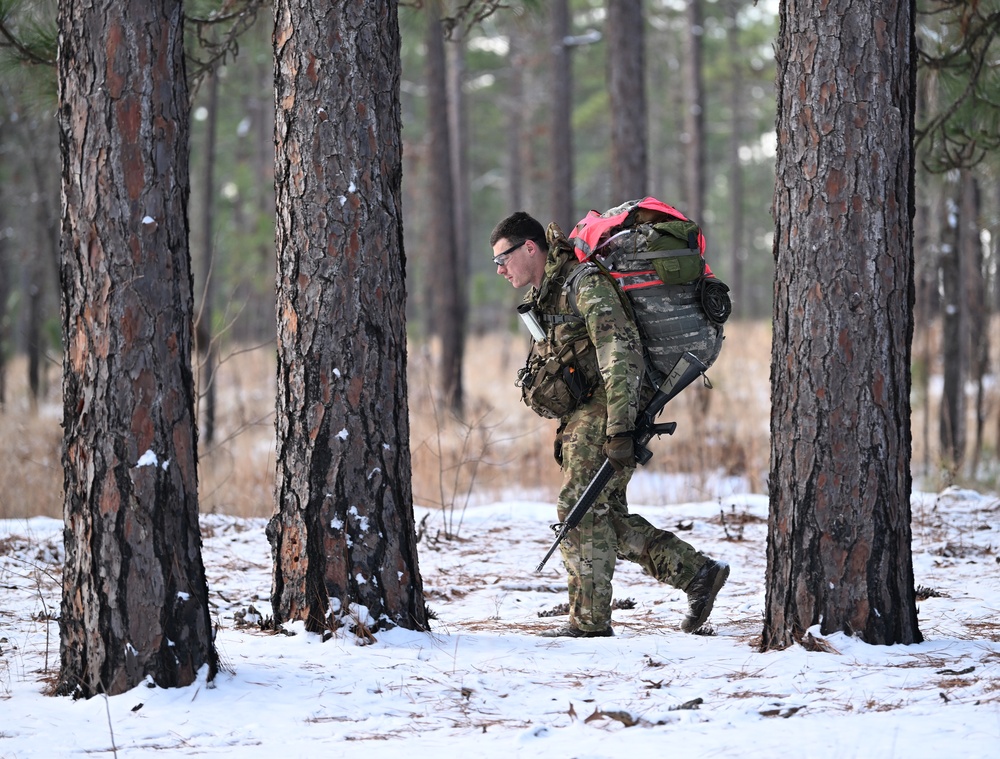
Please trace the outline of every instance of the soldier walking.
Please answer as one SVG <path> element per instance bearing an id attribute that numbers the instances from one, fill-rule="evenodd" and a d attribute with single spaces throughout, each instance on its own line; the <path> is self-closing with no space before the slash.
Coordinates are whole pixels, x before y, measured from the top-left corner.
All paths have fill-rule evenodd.
<path id="1" fill-rule="evenodd" d="M 639 329 L 624 307 L 614 282 L 604 273 L 580 264 L 564 236 L 552 225 L 547 234 L 540 222 L 524 212 L 517 212 L 498 223 L 489 238 L 498 272 L 516 288 L 531 286 L 520 309 L 534 311 L 546 338 L 534 341 L 527 365 L 519 377 L 525 402 L 539 415 L 560 420 L 553 451 L 563 475 L 557 506 L 558 518 L 563 521 L 606 457 L 617 472 L 582 521 L 559 546 L 568 575 L 569 624 L 540 633 L 546 637 L 605 637 L 614 635 L 611 623 L 612 580 L 617 557 L 639 563 L 650 576 L 687 593 L 688 611 L 680 626 L 684 632 L 695 633 L 709 617 L 716 597 L 729 575 L 727 563 L 713 560 L 667 530 L 656 528 L 640 515 L 629 513 L 625 491 L 636 464 L 632 432 L 642 404 L 654 393 L 650 382 L 646 381 Z"/>

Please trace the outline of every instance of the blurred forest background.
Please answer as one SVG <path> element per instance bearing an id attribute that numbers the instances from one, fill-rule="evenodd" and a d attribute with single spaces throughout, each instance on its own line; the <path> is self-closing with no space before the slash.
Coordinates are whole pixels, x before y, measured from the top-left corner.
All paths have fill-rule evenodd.
<path id="1" fill-rule="evenodd" d="M 621 204 L 612 172 L 612 95 L 610 88 L 606 0 L 401 4 L 404 236 L 407 266 L 410 393 L 415 498 L 457 516 L 478 485 L 510 486 L 511 461 L 520 460 L 515 483 L 526 488 L 552 486 L 551 433 L 545 423 L 524 414 L 512 381 L 526 346 L 512 307 L 521 296 L 494 272 L 488 235 L 497 220 L 520 208 L 569 230 L 587 211 Z M 689 433 L 653 462 L 673 474 L 697 472 L 702 490 L 712 472 L 764 493 L 767 469 L 769 330 L 773 279 L 774 88 L 777 0 L 645 0 L 631 36 L 645 55 L 637 96 L 645 99 L 645 190 L 702 222 L 712 269 L 733 288 L 734 310 L 711 401 L 696 393 L 675 415 L 689 418 Z M 203 508 L 262 516 L 271 510 L 275 335 L 273 22 L 269 3 L 193 0 L 188 3 L 189 76 L 193 79 L 190 229 L 196 295 Z M 1000 200 L 997 58 L 998 0 L 966 2 L 919 0 L 918 144 L 913 361 L 914 474 L 931 486 L 959 481 L 989 488 L 996 486 L 1000 401 L 995 383 L 1000 344 L 994 317 L 1000 298 L 997 270 Z M 53 65 L 43 51 L 55 49 L 56 2 L 0 0 L 4 65 L 0 78 L 0 516 L 61 515 L 59 237 L 61 168 Z M 442 367 L 443 342 L 456 323 L 461 342 L 457 405 L 453 378 Z"/>

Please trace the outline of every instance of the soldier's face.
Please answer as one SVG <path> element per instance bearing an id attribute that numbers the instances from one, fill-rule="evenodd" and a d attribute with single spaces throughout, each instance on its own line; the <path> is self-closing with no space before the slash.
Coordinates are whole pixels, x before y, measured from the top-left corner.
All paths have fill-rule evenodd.
<path id="1" fill-rule="evenodd" d="M 506 238 L 501 238 L 493 247 L 494 259 L 500 261 L 497 265 L 497 272 L 511 283 L 513 287 L 520 288 L 530 284 L 540 285 L 541 274 L 544 270 L 544 258 L 539 268 L 539 248 L 533 241 L 529 240 L 519 244 L 514 244 Z"/>

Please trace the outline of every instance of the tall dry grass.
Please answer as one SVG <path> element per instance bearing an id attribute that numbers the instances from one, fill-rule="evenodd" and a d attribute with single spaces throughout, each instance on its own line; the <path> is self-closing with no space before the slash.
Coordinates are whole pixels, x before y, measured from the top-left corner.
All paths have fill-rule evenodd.
<path id="1" fill-rule="evenodd" d="M 559 472 L 551 457 L 555 423 L 535 416 L 523 406 L 513 381 L 527 347 L 522 335 L 495 333 L 471 338 L 466 352 L 465 381 L 466 413 L 463 421 L 449 415 L 434 393 L 437 371 L 435 351 L 426 346 L 412 347 L 408 359 L 413 494 L 418 505 L 445 508 L 448 528 L 459 528 L 464 505 L 490 499 L 521 497 L 552 499 L 557 491 Z M 708 374 L 715 389 L 692 386 L 671 403 L 661 419 L 679 422 L 676 435 L 652 442 L 653 457 L 648 471 L 685 475 L 686 489 L 661 495 L 670 500 L 697 498 L 711 477 L 738 476 L 751 492 L 766 492 L 769 450 L 769 392 L 770 326 L 767 322 L 729 324 L 722 354 Z M 218 371 L 217 441 L 211 446 L 201 445 L 199 490 L 202 510 L 245 516 L 269 516 L 273 508 L 275 357 L 273 345 L 225 355 Z M 8 398 L 0 417 L 0 518 L 22 518 L 37 515 L 62 516 L 61 432 L 58 366 L 49 366 L 48 391 L 36 410 L 28 404 L 23 360 L 15 360 L 8 368 Z M 918 335 L 914 343 L 913 458 L 915 470 L 922 473 L 925 461 L 933 485 L 943 480 L 936 460 L 938 364 L 922 357 L 940 355 L 938 336 Z M 987 465 L 992 464 L 1000 430 L 995 393 L 988 398 Z"/>

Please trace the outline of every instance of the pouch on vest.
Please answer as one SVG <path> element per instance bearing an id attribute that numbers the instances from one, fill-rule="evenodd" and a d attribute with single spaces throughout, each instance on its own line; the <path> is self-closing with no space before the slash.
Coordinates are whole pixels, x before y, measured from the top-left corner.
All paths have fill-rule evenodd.
<path id="1" fill-rule="evenodd" d="M 662 256 L 651 259 L 653 267 L 662 282 L 669 285 L 688 284 L 701 278 L 704 272 L 704 260 L 698 245 L 699 227 L 695 222 L 677 220 L 675 221 L 661 222 L 650 225 L 653 234 L 649 235 L 647 250 L 651 254 L 659 252 Z"/>
<path id="2" fill-rule="evenodd" d="M 522 401 L 535 413 L 545 418 L 560 418 L 567 415 L 592 396 L 597 384 L 596 378 L 587 376 L 585 353 L 593 348 L 587 338 L 564 345 L 555 355 L 551 343 L 535 343 L 523 368 L 519 371 L 516 383 L 522 390 Z"/>

